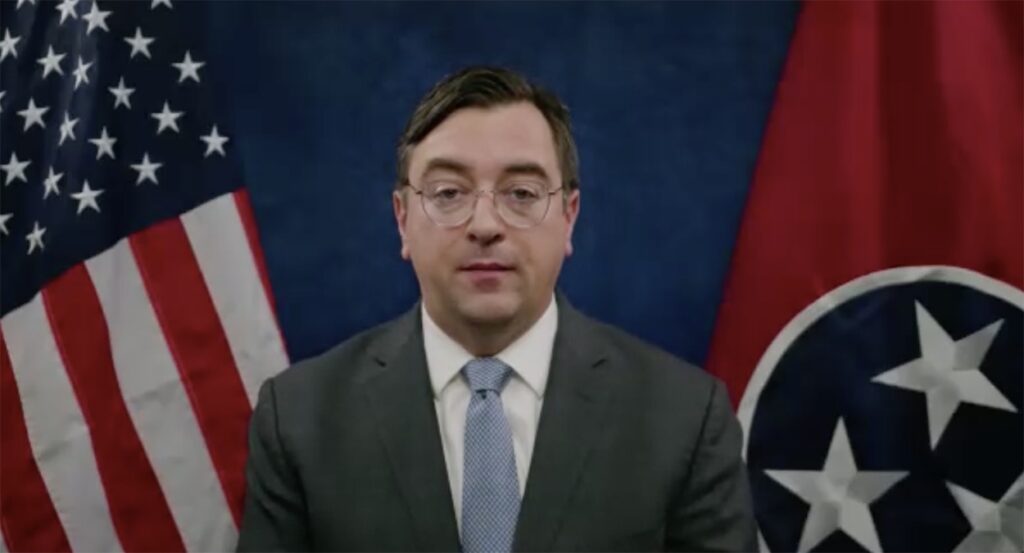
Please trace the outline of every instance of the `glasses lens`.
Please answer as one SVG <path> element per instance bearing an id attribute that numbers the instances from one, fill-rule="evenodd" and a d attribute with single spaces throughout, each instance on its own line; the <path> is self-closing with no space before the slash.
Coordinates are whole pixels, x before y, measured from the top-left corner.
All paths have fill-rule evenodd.
<path id="1" fill-rule="evenodd" d="M 496 201 L 500 215 L 510 225 L 522 228 L 534 226 L 540 222 L 546 214 L 550 201 L 550 197 L 545 186 L 539 183 L 529 182 L 514 182 L 496 193 Z"/>
<path id="2" fill-rule="evenodd" d="M 472 210 L 475 195 L 469 189 L 450 183 L 441 182 L 439 183 L 430 183 L 423 187 L 423 196 L 424 208 L 428 216 L 436 223 L 443 226 L 451 226 L 460 224 L 466 220 Z"/>

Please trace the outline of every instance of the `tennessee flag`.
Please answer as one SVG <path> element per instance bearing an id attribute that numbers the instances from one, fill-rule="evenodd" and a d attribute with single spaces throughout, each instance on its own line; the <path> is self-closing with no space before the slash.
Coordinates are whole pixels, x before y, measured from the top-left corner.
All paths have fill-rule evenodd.
<path id="1" fill-rule="evenodd" d="M 798 20 L 745 212 L 709 357 L 709 368 L 727 382 L 745 430 L 744 454 L 748 464 L 763 549 L 774 551 L 844 550 L 893 551 L 1022 551 L 1022 403 L 1024 283 L 1024 189 L 1022 6 L 1020 2 L 807 2 Z"/>

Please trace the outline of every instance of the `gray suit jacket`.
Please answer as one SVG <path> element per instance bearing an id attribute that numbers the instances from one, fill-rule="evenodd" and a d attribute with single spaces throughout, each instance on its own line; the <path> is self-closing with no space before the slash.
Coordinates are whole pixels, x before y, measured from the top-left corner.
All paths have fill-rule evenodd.
<path id="1" fill-rule="evenodd" d="M 559 321 L 549 379 L 513 548 L 520 551 L 756 550 L 755 531 L 746 472 L 740 456 L 741 432 L 721 383 L 701 371 L 616 329 L 586 318 L 559 296 Z M 298 364 L 263 384 L 251 424 L 247 494 L 238 550 L 458 551 L 459 538 L 422 341 L 419 306 L 404 316 L 356 336 L 319 357 Z"/>

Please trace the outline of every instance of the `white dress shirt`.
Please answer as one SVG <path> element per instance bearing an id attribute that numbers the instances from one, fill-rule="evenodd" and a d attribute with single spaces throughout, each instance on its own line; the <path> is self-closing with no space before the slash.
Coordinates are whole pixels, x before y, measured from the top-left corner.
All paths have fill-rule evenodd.
<path id="1" fill-rule="evenodd" d="M 502 404 L 511 429 L 520 495 L 524 492 L 551 361 L 558 321 L 556 300 L 552 297 L 548 307 L 535 324 L 503 351 L 494 356 L 512 368 L 512 375 L 501 394 Z M 462 485 L 465 420 L 471 396 L 471 390 L 461 370 L 474 356 L 444 332 L 431 318 L 422 306 L 424 348 L 431 383 L 458 528 L 461 536 Z"/>

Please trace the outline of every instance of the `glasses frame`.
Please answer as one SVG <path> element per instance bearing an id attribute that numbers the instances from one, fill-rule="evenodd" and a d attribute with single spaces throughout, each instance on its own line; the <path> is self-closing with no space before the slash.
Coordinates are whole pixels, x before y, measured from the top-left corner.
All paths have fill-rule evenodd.
<path id="1" fill-rule="evenodd" d="M 552 196 L 559 193 L 563 193 L 566 187 L 563 185 L 548 191 L 544 195 L 547 202 L 544 212 L 537 221 L 525 226 L 510 222 L 504 215 L 496 199 L 496 190 L 475 190 L 471 193 L 474 195 L 472 206 L 465 217 L 457 223 L 442 224 L 433 218 L 427 209 L 427 200 L 425 196 L 425 191 L 413 185 L 409 181 L 405 181 L 405 186 L 409 187 L 420 199 L 421 208 L 428 219 L 435 225 L 442 228 L 455 228 L 463 225 L 470 221 L 475 214 L 478 204 L 481 195 L 490 194 L 493 209 L 502 222 L 514 228 L 523 229 L 533 228 L 545 220 L 550 209 Z"/>

